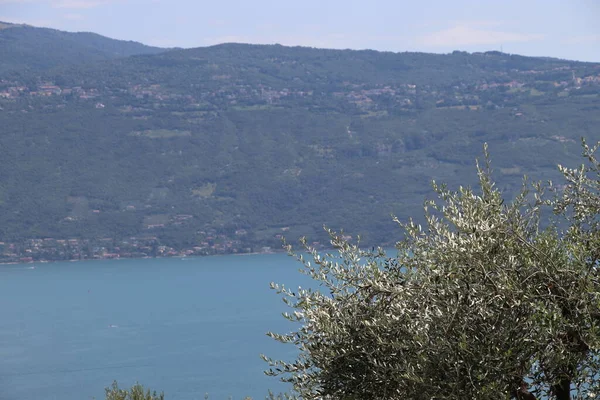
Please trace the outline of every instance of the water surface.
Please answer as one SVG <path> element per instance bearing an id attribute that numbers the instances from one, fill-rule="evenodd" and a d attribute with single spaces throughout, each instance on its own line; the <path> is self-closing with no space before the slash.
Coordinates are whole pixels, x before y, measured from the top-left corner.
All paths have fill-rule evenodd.
<path id="1" fill-rule="evenodd" d="M 268 389 L 281 391 L 287 388 L 275 378 L 263 376 L 266 365 L 259 357 L 260 353 L 291 359 L 295 353 L 293 346 L 279 344 L 264 335 L 269 330 L 285 333 L 293 327 L 279 315 L 285 308 L 278 295 L 268 287 L 272 280 L 294 287 L 308 284 L 308 278 L 298 272 L 299 262 L 283 254 L 168 259 L 121 260 L 53 263 L 28 265 L 0 265 L 0 399 L 21 400 L 54 399 L 67 400 L 104 399 L 104 390 L 115 378 L 123 386 L 129 386 L 137 381 L 154 389 L 164 391 L 168 400 L 202 399 L 207 391 L 212 399 L 242 398 L 247 395 L 263 399 Z"/>

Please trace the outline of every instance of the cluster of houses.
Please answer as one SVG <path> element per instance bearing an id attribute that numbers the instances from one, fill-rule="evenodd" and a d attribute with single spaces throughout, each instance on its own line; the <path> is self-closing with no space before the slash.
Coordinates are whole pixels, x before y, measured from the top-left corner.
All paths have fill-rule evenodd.
<path id="1" fill-rule="evenodd" d="M 246 229 L 240 228 L 227 234 L 222 233 L 212 228 L 197 231 L 194 244 L 184 248 L 175 248 L 161 243 L 160 232 L 155 230 L 149 231 L 145 235 L 125 238 L 116 238 L 108 237 L 91 239 L 73 238 L 67 239 L 45 238 L 30 238 L 11 243 L 0 241 L 0 263 L 22 263 L 48 261 L 108 259 L 132 258 L 167 257 L 182 257 L 227 254 L 270 253 L 276 248 L 281 248 L 281 242 L 285 233 L 289 231 L 290 227 L 276 228 L 270 240 L 254 243 L 248 240 L 250 235 Z M 192 216 L 180 215 L 175 220 L 175 224 L 190 219 Z M 324 248 L 320 242 L 316 241 L 311 243 L 314 248 Z M 352 236 L 343 236 L 347 240 L 352 240 Z"/>
<path id="2" fill-rule="evenodd" d="M 4 80 L 0 80 L 0 98 L 9 99 L 13 99 L 26 96 L 33 97 L 71 96 L 74 96 L 81 99 L 92 99 L 100 96 L 100 91 L 95 88 L 91 88 L 85 89 L 79 86 L 71 87 L 61 87 L 51 82 L 43 82 L 38 84 L 34 87 L 29 87 L 17 82 Z"/>
<path id="3" fill-rule="evenodd" d="M 121 239 L 109 238 L 85 239 L 74 238 L 70 239 L 38 238 L 27 239 L 14 243 L 0 242 L 0 263 L 11 263 L 43 261 L 103 259 L 158 257 L 179 257 L 222 254 L 248 253 L 256 250 L 243 243 L 240 237 L 246 234 L 244 230 L 239 230 L 234 238 L 209 230 L 198 232 L 198 240 L 196 245 L 182 249 L 177 249 L 162 244 L 159 237 L 151 235 Z M 263 251 L 262 246 L 257 251 Z"/>

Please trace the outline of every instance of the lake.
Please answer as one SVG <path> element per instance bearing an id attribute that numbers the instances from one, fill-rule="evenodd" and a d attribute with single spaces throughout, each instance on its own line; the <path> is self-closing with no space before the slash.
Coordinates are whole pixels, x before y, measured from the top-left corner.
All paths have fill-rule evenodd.
<path id="1" fill-rule="evenodd" d="M 260 353 L 293 360 L 295 350 L 294 346 L 280 344 L 264 335 L 269 330 L 285 333 L 294 327 L 280 315 L 286 308 L 279 297 L 268 285 L 272 281 L 295 287 L 308 284 L 309 279 L 297 271 L 302 265 L 285 254 L 225 256 L 176 259 L 136 259 L 16 265 L 0 265 L 0 399 L 15 400 L 59 399 L 64 400 L 104 399 L 104 389 L 116 379 L 122 387 L 129 387 L 137 381 L 152 389 L 165 392 L 167 400 L 203 399 L 206 392 L 213 399 L 240 399 L 247 396 L 263 400 L 268 390 L 285 391 L 287 386 L 262 372 L 268 365 L 259 358 Z"/>

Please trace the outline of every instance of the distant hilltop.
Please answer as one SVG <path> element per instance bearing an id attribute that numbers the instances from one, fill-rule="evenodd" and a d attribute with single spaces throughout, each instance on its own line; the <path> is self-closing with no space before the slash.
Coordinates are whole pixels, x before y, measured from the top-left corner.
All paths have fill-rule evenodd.
<path id="1" fill-rule="evenodd" d="M 111 39 L 94 33 L 84 32 L 71 33 L 49 28 L 39 28 L 24 24 L 16 24 L 4 22 L 0 22 L 0 58 L 2 62 L 0 66 L 0 73 L 25 70 L 38 73 L 51 68 L 68 65 L 79 65 L 87 63 L 141 54 L 154 54 L 167 50 L 161 48 L 144 45 L 136 42 Z"/>

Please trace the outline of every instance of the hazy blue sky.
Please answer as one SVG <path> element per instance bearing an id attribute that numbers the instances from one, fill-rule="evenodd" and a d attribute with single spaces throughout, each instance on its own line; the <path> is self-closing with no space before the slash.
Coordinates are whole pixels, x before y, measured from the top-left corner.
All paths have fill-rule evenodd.
<path id="1" fill-rule="evenodd" d="M 0 21 L 19 22 L 71 31 L 90 31 L 114 38 L 133 40 L 159 46 L 197 47 L 227 42 L 267 43 L 333 48 L 371 49 L 397 51 L 449 52 L 456 49 L 469 51 L 498 50 L 525 55 L 546 56 L 600 62 L 600 0 L 431 0 L 427 1 L 379 0 L 362 1 L 350 0 L 211 0 L 0 0 Z"/>

